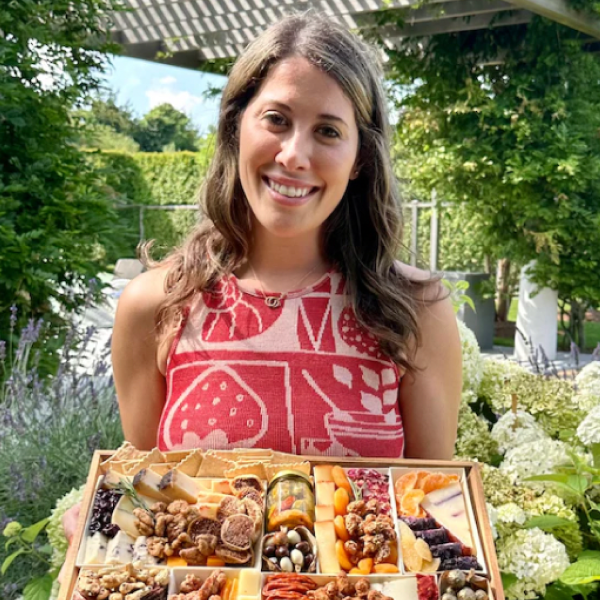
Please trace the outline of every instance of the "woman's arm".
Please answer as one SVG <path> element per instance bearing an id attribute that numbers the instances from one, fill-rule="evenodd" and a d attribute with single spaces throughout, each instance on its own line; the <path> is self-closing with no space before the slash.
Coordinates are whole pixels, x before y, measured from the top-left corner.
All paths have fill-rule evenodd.
<path id="1" fill-rule="evenodd" d="M 154 269 L 137 277 L 127 285 L 120 298 L 116 314 L 112 340 L 112 363 L 122 425 L 125 438 L 139 449 L 148 450 L 156 446 L 159 423 L 165 401 L 165 379 L 158 366 L 158 344 L 156 332 L 156 312 L 165 295 L 164 287 L 165 269 Z"/>
<path id="2" fill-rule="evenodd" d="M 409 458 L 452 459 L 457 430 L 458 414 L 462 388 L 462 352 L 456 319 L 450 300 L 446 298 L 423 308 L 420 316 L 421 346 L 417 349 L 415 363 L 418 369 L 413 375 L 407 374 L 402 380 L 399 392 L 399 401 L 405 434 L 405 456 Z"/>

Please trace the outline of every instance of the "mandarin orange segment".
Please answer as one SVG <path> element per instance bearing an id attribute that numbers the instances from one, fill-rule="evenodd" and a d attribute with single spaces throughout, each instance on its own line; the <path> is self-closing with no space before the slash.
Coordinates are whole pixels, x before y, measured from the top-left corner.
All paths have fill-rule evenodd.
<path id="1" fill-rule="evenodd" d="M 344 547 L 344 542 L 341 540 L 337 540 L 335 547 L 336 549 L 336 556 L 341 567 L 343 569 L 346 571 L 350 571 L 354 566 L 351 561 Z"/>
<path id="2" fill-rule="evenodd" d="M 347 507 L 350 502 L 350 497 L 346 489 L 340 486 L 334 493 L 334 509 L 336 515 L 341 516 L 347 514 Z"/>
<path id="3" fill-rule="evenodd" d="M 413 489 L 413 490 L 408 491 L 402 496 L 401 503 L 401 511 L 403 515 L 410 516 L 417 516 L 421 511 L 420 503 L 423 499 L 425 495 L 425 491 Z"/>
<path id="4" fill-rule="evenodd" d="M 430 474 L 428 471 L 417 471 L 416 474 L 417 474 L 417 478 L 414 487 L 416 489 L 422 489 L 423 480 Z"/>
<path id="5" fill-rule="evenodd" d="M 423 481 L 422 486 L 422 490 L 427 494 L 438 489 L 446 487 L 451 483 L 448 476 L 444 474 L 440 473 L 432 473 L 427 476 Z"/>
<path id="6" fill-rule="evenodd" d="M 449 483 L 454 483 L 459 482 L 460 478 L 459 479 L 459 475 L 455 474 L 450 474 L 446 476 L 449 478 Z"/>
<path id="7" fill-rule="evenodd" d="M 346 490 L 346 491 L 350 496 L 352 493 L 352 487 L 346 474 L 342 467 L 336 464 L 331 471 L 331 475 L 334 482 L 337 488 L 341 488 Z"/>
<path id="8" fill-rule="evenodd" d="M 334 526 L 337 537 L 343 541 L 348 541 L 350 538 L 347 529 L 345 525 L 344 516 L 339 515 L 334 518 Z"/>
<path id="9" fill-rule="evenodd" d="M 398 566 L 386 563 L 379 563 L 373 567 L 373 573 L 390 574 L 399 573 Z"/>
<path id="10" fill-rule="evenodd" d="M 405 492 L 414 489 L 418 476 L 416 471 L 410 471 L 402 476 L 396 481 L 395 486 L 395 491 L 398 496 L 403 496 Z"/>

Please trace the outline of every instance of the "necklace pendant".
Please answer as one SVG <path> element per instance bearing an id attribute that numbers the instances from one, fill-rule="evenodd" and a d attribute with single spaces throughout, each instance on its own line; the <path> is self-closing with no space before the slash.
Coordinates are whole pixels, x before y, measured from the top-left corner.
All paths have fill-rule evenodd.
<path id="1" fill-rule="evenodd" d="M 273 296 L 266 296 L 265 298 L 265 302 L 267 306 L 273 309 L 281 306 L 281 300 L 279 297 Z"/>

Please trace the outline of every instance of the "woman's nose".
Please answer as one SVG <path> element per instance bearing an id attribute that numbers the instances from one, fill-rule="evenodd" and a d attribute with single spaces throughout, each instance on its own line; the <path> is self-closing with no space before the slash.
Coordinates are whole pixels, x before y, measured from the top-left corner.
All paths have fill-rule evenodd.
<path id="1" fill-rule="evenodd" d="M 294 131 L 282 139 L 280 148 L 275 160 L 282 166 L 290 171 L 297 170 L 306 170 L 310 168 L 311 140 L 300 131 Z"/>

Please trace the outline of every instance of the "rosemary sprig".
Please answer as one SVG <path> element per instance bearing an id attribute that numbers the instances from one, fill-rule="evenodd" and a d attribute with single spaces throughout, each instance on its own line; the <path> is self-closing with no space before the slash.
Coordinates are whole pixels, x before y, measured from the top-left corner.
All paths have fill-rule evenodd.
<path id="1" fill-rule="evenodd" d="M 140 496 L 137 491 L 129 480 L 120 477 L 119 483 L 114 489 L 124 495 L 128 496 L 131 500 L 134 507 L 142 509 L 152 514 L 152 512 L 144 501 Z"/>
<path id="2" fill-rule="evenodd" d="M 365 486 L 359 487 L 356 483 L 356 482 L 349 478 L 348 478 L 352 491 L 354 498 L 355 502 L 363 499 L 363 487 Z"/>

